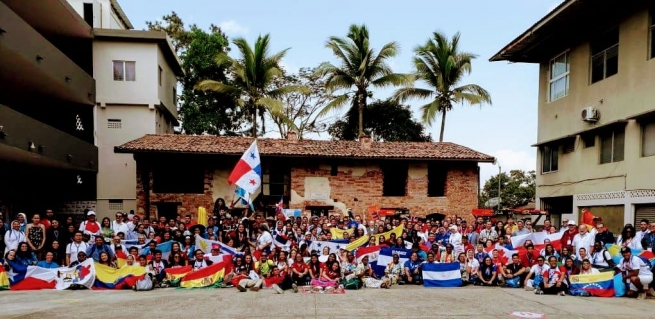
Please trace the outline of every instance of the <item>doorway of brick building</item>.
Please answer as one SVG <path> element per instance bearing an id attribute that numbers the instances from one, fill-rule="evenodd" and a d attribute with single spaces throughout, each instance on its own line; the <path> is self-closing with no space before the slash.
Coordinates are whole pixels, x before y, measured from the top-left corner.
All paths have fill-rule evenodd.
<path id="1" fill-rule="evenodd" d="M 167 221 L 171 219 L 176 219 L 176 218 L 178 214 L 178 207 L 182 204 L 179 202 L 161 202 L 157 203 L 153 203 L 157 208 L 157 218 L 162 217 L 160 216 L 166 217 Z"/>

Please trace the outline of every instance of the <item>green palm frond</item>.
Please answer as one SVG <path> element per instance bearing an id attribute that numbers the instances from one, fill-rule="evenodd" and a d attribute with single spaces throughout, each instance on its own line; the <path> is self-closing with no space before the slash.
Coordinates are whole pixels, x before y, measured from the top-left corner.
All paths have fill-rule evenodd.
<path id="1" fill-rule="evenodd" d="M 428 99 L 434 97 L 434 92 L 428 89 L 417 88 L 413 87 L 406 87 L 397 90 L 394 94 L 394 98 L 400 102 L 405 102 L 412 99 Z"/>
<path id="2" fill-rule="evenodd" d="M 210 80 L 205 80 L 198 83 L 195 87 L 195 89 L 203 91 L 210 91 L 218 93 L 227 94 L 232 94 L 242 92 L 238 87 L 231 86 L 218 81 Z"/>
<path id="3" fill-rule="evenodd" d="M 350 98 L 349 94 L 343 94 L 336 97 L 321 110 L 318 115 L 320 116 L 324 116 L 328 114 L 329 112 L 341 109 L 347 103 Z"/>
<path id="4" fill-rule="evenodd" d="M 436 117 L 436 115 L 442 111 L 439 103 L 438 100 L 433 100 L 433 101 L 420 107 L 421 112 L 422 116 L 422 121 L 428 125 L 429 126 L 431 126 L 433 122 Z"/>

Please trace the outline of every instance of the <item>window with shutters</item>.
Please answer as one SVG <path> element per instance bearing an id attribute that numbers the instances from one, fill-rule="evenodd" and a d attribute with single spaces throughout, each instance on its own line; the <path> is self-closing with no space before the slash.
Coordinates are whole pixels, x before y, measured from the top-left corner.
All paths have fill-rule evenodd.
<path id="1" fill-rule="evenodd" d="M 600 162 L 601 164 L 617 162 L 624 160 L 625 129 L 624 127 L 623 127 L 608 131 L 600 135 Z"/>
<path id="2" fill-rule="evenodd" d="M 542 160 L 542 174 L 547 173 L 554 172 L 558 170 L 558 157 L 559 147 L 556 145 L 552 145 L 550 146 L 543 146 L 541 150 Z"/>
<path id="3" fill-rule="evenodd" d="M 591 83 L 595 83 L 618 73 L 619 38 L 619 29 L 616 27 L 603 34 L 597 38 L 591 41 L 590 45 L 591 53 Z"/>
<path id="4" fill-rule="evenodd" d="M 642 143 L 641 147 L 642 151 L 642 157 L 652 156 L 655 155 L 655 120 L 651 121 L 651 122 L 642 124 Z"/>

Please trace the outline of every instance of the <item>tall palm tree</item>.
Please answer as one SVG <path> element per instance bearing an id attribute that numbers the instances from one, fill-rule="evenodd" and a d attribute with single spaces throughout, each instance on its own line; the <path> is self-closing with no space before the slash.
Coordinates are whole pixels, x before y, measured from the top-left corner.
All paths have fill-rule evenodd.
<path id="1" fill-rule="evenodd" d="M 336 96 L 329 104 L 325 106 L 319 114 L 324 115 L 331 111 L 342 108 L 350 99 L 353 107 L 358 107 L 359 121 L 359 136 L 363 136 L 363 114 L 368 98 L 371 94 L 368 90 L 370 86 L 377 87 L 397 86 L 411 83 L 410 76 L 393 73 L 386 60 L 396 56 L 400 50 L 397 42 L 391 42 L 384 45 L 377 54 L 370 46 L 368 28 L 364 25 L 356 25 L 352 24 L 346 38 L 334 37 L 329 38 L 326 45 L 338 59 L 340 65 L 336 66 L 328 62 L 322 63 L 316 72 L 321 76 L 327 75 L 326 88 L 331 92 L 342 90 L 343 94 Z"/>
<path id="2" fill-rule="evenodd" d="M 459 51 L 460 32 L 456 33 L 450 41 L 443 33 L 433 32 L 433 38 L 428 40 L 426 44 L 415 48 L 414 66 L 416 70 L 415 78 L 431 87 L 428 89 L 409 87 L 402 88 L 396 91 L 395 96 L 401 102 L 414 98 L 423 99 L 433 99 L 433 101 L 421 107 L 423 122 L 428 125 L 432 124 L 437 114 L 441 112 L 441 127 L 439 141 L 443 142 L 446 114 L 453 109 L 453 104 L 459 103 L 473 105 L 492 104 L 490 94 L 480 86 L 473 84 L 460 85 L 461 78 L 471 73 L 471 61 L 478 56 L 471 53 Z"/>
<path id="3" fill-rule="evenodd" d="M 196 85 L 196 89 L 213 91 L 219 93 L 235 96 L 239 105 L 245 108 L 246 112 L 252 116 L 252 136 L 257 137 L 257 121 L 258 111 L 262 122 L 262 133 L 265 133 L 264 120 L 264 115 L 267 110 L 273 115 L 284 117 L 282 111 L 284 104 L 279 98 L 284 94 L 295 91 L 308 92 L 306 87 L 293 85 L 273 88 L 273 81 L 278 77 L 282 77 L 283 73 L 279 65 L 281 60 L 290 49 L 286 49 L 274 54 L 269 54 L 269 34 L 258 37 L 252 49 L 244 38 L 237 38 L 232 41 L 241 54 L 241 59 L 233 59 L 225 53 L 219 54 L 214 61 L 218 64 L 228 66 L 231 74 L 231 79 L 228 83 L 212 80 L 204 80 Z"/>

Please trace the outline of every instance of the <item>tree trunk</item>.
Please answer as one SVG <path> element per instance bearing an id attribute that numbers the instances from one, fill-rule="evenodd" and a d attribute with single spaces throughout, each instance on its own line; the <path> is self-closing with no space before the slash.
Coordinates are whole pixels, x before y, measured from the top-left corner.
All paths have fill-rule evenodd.
<path id="1" fill-rule="evenodd" d="M 446 115 L 447 111 L 444 109 L 442 112 L 442 118 L 440 132 L 439 142 L 443 142 L 443 141 L 445 126 Z"/>
<path id="2" fill-rule="evenodd" d="M 253 110 L 252 121 L 252 136 L 256 138 L 257 136 L 257 107 L 255 106 Z"/>
<path id="3" fill-rule="evenodd" d="M 360 91 L 358 94 L 358 109 L 359 133 L 359 137 L 365 136 L 364 135 L 363 127 L 364 125 L 363 118 L 363 114 L 365 106 L 365 94 Z"/>

